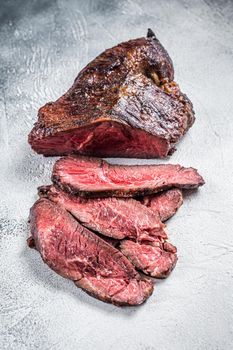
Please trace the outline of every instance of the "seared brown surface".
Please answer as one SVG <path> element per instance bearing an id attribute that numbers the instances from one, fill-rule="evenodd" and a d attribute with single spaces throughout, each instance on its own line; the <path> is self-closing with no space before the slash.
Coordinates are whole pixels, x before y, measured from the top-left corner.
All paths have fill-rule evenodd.
<path id="1" fill-rule="evenodd" d="M 71 88 L 61 97 L 57 101 L 48 103 L 39 110 L 38 120 L 29 136 L 29 142 L 34 150 L 45 155 L 63 155 L 71 153 L 99 156 L 139 157 L 144 158 L 165 157 L 174 150 L 174 146 L 195 120 L 191 102 L 180 90 L 178 86 L 174 81 L 174 72 L 172 62 L 166 51 L 150 30 L 148 36 L 122 43 L 104 52 L 91 62 L 80 72 Z"/>

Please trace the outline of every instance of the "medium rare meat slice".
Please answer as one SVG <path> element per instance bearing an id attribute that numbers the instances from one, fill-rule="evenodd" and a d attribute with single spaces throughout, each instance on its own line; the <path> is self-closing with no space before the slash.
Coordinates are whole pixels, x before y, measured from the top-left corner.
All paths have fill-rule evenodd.
<path id="1" fill-rule="evenodd" d="M 174 215 L 181 205 L 182 205 L 183 201 L 182 191 L 176 188 L 174 188 L 169 190 L 158 193 L 154 195 L 146 196 L 141 199 L 141 203 L 145 205 L 151 209 L 156 213 L 158 214 L 162 222 L 166 221 L 167 220 Z"/>
<path id="2" fill-rule="evenodd" d="M 166 278 L 174 268 L 176 264 L 177 260 L 176 249 L 171 243 L 165 242 L 164 243 L 159 240 L 155 242 L 148 244 L 141 244 L 128 240 L 123 240 L 120 244 L 119 250 L 129 259 L 136 268 L 142 271 L 146 274 L 152 277 L 159 278 Z"/>
<path id="3" fill-rule="evenodd" d="M 58 160 L 53 167 L 52 180 L 55 186 L 64 190 L 81 196 L 92 197 L 104 197 L 108 196 L 125 197 L 129 197 L 154 193 L 174 187 L 192 189 L 204 184 L 204 181 L 195 168 L 185 168 L 179 165 L 163 164 L 165 165 L 136 165 L 132 166 L 122 165 L 112 165 L 100 159 L 76 156 L 67 156 Z"/>
<path id="4" fill-rule="evenodd" d="M 177 258 L 174 254 L 174 246 L 173 251 L 168 253 L 164 247 L 169 244 L 163 241 L 167 239 L 165 227 L 161 222 L 156 212 L 154 213 L 148 208 L 132 198 L 84 198 L 71 195 L 57 189 L 53 186 L 41 186 L 39 189 L 39 196 L 45 197 L 61 206 L 67 210 L 85 226 L 105 236 L 103 239 L 109 243 L 122 251 L 132 262 L 137 268 L 150 275 L 159 278 L 166 277 L 168 273 L 173 267 Z M 121 240 L 124 238 L 128 238 L 141 244 L 134 246 L 125 239 L 121 245 L 116 239 Z M 145 261 L 150 261 L 152 255 L 153 259 L 149 266 L 145 265 Z M 147 247 L 148 243 L 152 245 Z"/>
<path id="5" fill-rule="evenodd" d="M 160 237 L 166 240 L 167 236 L 165 230 L 165 226 L 161 221 L 157 214 L 139 202 L 131 198 L 84 198 L 68 194 L 63 191 L 57 189 L 53 186 L 43 186 L 39 188 L 39 193 L 41 196 L 45 196 L 54 202 L 59 204 L 72 214 L 75 217 L 85 226 L 106 236 L 118 239 L 129 238 L 140 243 L 144 240 L 148 241 L 152 241 Z"/>
<path id="6" fill-rule="evenodd" d="M 140 276 L 136 271 L 128 260 L 123 254 L 90 231 L 82 226 L 63 208 L 47 199 L 43 198 L 37 201 L 30 210 L 30 219 L 31 233 L 36 248 L 40 253 L 45 263 L 63 277 L 68 278 L 74 281 L 76 285 L 98 299 L 118 305 L 137 305 L 142 303 L 149 297 L 153 290 L 153 286 L 151 281 Z"/>
<path id="7" fill-rule="evenodd" d="M 125 42 L 105 51 L 92 61 L 80 72 L 71 88 L 61 97 L 57 101 L 48 103 L 39 110 L 38 119 L 29 136 L 29 143 L 36 152 L 46 155 L 65 155 L 73 153 L 103 157 L 116 157 L 163 158 L 172 153 L 176 144 L 194 122 L 194 112 L 190 100 L 180 91 L 179 87 L 174 81 L 174 72 L 172 62 L 168 54 L 150 29 L 147 36 Z"/>

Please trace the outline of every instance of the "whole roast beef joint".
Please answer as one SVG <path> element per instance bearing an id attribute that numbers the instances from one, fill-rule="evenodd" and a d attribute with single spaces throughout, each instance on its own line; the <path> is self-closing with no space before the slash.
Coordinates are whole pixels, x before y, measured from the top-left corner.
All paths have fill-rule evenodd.
<path id="1" fill-rule="evenodd" d="M 177 143 L 192 125 L 195 119 L 192 104 L 186 95 L 181 92 L 179 87 L 174 80 L 174 71 L 172 62 L 167 52 L 150 29 L 147 36 L 137 39 L 127 41 L 105 51 L 86 66 L 78 75 L 70 89 L 55 102 L 50 102 L 40 108 L 37 121 L 29 136 L 29 143 L 36 152 L 48 156 L 68 155 L 72 153 L 102 157 L 165 158 L 173 152 Z"/>

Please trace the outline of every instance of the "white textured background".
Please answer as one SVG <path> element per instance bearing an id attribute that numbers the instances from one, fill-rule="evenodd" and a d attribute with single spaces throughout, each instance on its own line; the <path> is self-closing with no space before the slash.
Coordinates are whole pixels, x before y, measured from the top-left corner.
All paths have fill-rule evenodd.
<path id="1" fill-rule="evenodd" d="M 0 170 L 0 349 L 32 350 L 36 349 L 77 350 L 109 349 L 116 350 L 213 350 L 218 349 L 231 350 L 233 346 L 233 173 L 233 130 L 232 126 L 233 100 L 233 2 L 220 0 L 178 1 L 149 1 L 137 0 L 93 1 L 32 0 L 6 1 L 0 0 L 0 9 Z M 207 183 L 200 191 L 185 199 L 184 205 L 168 225 L 171 239 L 178 248 L 179 259 L 176 269 L 167 280 L 159 282 L 152 297 L 142 307 L 121 309 L 95 300 L 76 288 L 73 283 L 60 277 L 43 264 L 38 253 L 27 248 L 25 241 L 28 235 L 27 220 L 29 209 L 36 197 L 36 186 L 49 182 L 51 167 L 55 159 L 35 155 L 27 143 L 27 135 L 36 119 L 38 108 L 48 101 L 56 99 L 70 86 L 78 72 L 87 62 L 105 49 L 125 40 L 145 35 L 148 27 L 152 28 L 169 52 L 174 62 L 176 79 L 183 90 L 193 101 L 197 119 L 192 129 L 179 145 L 170 162 L 197 167 Z"/>

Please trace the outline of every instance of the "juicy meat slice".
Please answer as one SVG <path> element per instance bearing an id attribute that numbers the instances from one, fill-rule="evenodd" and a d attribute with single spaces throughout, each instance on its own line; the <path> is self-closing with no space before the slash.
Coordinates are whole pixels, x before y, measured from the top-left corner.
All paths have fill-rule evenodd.
<path id="1" fill-rule="evenodd" d="M 77 286 L 82 288 L 89 293 L 98 299 L 118 305 L 137 305 L 142 303 L 149 297 L 153 290 L 153 286 L 150 280 L 142 278 L 136 271 L 128 260 L 123 254 L 90 231 L 82 226 L 63 208 L 47 199 L 43 198 L 37 201 L 30 210 L 30 222 L 32 238 L 34 239 L 35 248 L 39 251 L 45 263 L 51 268 L 63 277 L 73 280 Z"/>
<path id="2" fill-rule="evenodd" d="M 81 196 L 92 197 L 104 197 L 108 196 L 123 197 L 130 197 L 138 195 L 144 195 L 154 193 L 173 187 L 191 189 L 196 188 L 204 184 L 204 181 L 195 168 L 185 168 L 179 165 L 163 164 L 165 165 L 136 165 L 132 166 L 122 165 L 112 165 L 100 159 L 75 156 L 68 156 L 57 160 L 53 168 L 52 179 L 55 186 L 64 190 Z"/>
<path id="3" fill-rule="evenodd" d="M 68 211 L 75 217 L 85 226 L 104 235 L 117 239 L 129 238 L 136 241 L 140 242 L 144 240 L 148 241 L 152 241 L 158 237 L 166 239 L 167 235 L 165 231 L 165 226 L 161 221 L 157 214 L 139 202 L 131 198 L 84 198 L 68 194 L 63 191 L 57 189 L 53 186 L 43 186 L 39 188 L 39 193 L 41 196 L 45 196 L 54 202 L 60 205 Z"/>
<path id="4" fill-rule="evenodd" d="M 169 252 L 164 248 L 170 245 L 166 242 L 167 236 L 165 231 L 165 227 L 161 222 L 156 212 L 154 213 L 148 208 L 136 200 L 129 198 L 84 198 L 71 195 L 57 189 L 53 186 L 43 186 L 39 188 L 39 193 L 41 197 L 45 197 L 61 206 L 67 210 L 85 226 L 96 231 L 102 235 L 113 238 L 114 239 L 107 242 L 119 248 L 122 253 L 127 256 L 135 267 L 139 269 L 153 277 L 161 278 L 165 278 L 173 268 L 177 259 L 174 250 L 169 249 Z M 125 240 L 120 244 L 115 239 L 122 239 L 128 238 L 140 244 L 132 245 L 129 241 Z"/>
<path id="5" fill-rule="evenodd" d="M 128 240 L 123 240 L 120 244 L 119 250 L 129 259 L 136 268 L 142 271 L 146 274 L 152 277 L 159 278 L 166 278 L 174 268 L 176 264 L 177 260 L 176 249 L 172 244 L 167 242 L 163 242 L 158 239 L 157 242 L 155 241 L 149 244 L 141 244 Z"/>
<path id="6" fill-rule="evenodd" d="M 141 203 L 148 207 L 156 213 L 158 214 L 162 222 L 166 221 L 167 220 L 175 214 L 178 209 L 179 209 L 183 202 L 183 198 L 181 189 L 173 188 L 154 195 L 146 196 L 141 199 Z"/>
<path id="7" fill-rule="evenodd" d="M 45 155 L 65 155 L 73 153 L 103 157 L 116 157 L 163 158 L 172 153 L 175 145 L 195 121 L 192 104 L 185 94 L 180 91 L 179 87 L 174 81 L 174 71 L 172 62 L 168 54 L 150 29 L 147 36 L 137 39 L 122 43 L 102 53 L 85 67 L 78 75 L 70 89 L 55 102 L 49 102 L 39 110 L 38 119 L 29 136 L 29 142 L 34 150 Z"/>

